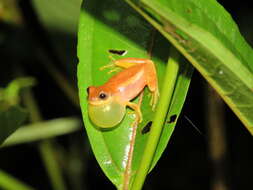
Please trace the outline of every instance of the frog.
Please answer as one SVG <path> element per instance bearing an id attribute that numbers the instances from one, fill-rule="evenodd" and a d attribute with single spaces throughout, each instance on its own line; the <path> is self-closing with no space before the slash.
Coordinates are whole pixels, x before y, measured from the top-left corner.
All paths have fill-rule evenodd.
<path id="1" fill-rule="evenodd" d="M 159 91 L 157 75 L 156 68 L 154 63 L 151 59 L 141 58 L 136 58 L 131 57 L 127 58 L 123 58 L 111 61 L 115 67 L 120 67 L 122 70 L 114 75 L 106 82 L 102 85 L 98 86 L 90 86 L 87 88 L 88 100 L 88 112 L 90 120 L 97 126 L 103 128 L 109 128 L 117 126 L 123 119 L 126 113 L 126 106 L 134 110 L 135 116 L 135 120 L 138 124 L 142 122 L 142 114 L 140 105 L 137 104 L 131 101 L 136 98 L 144 89 L 147 85 L 149 91 L 151 95 L 150 105 L 152 106 L 152 110 L 154 110 L 158 101 L 159 95 Z"/>

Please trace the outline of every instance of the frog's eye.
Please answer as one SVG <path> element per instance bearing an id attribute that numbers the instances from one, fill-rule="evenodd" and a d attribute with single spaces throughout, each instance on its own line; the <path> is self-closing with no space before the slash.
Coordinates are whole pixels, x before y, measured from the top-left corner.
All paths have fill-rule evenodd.
<path id="1" fill-rule="evenodd" d="M 99 98 L 103 100 L 105 100 L 108 96 L 106 93 L 102 92 L 99 94 Z"/>
<path id="2" fill-rule="evenodd" d="M 125 114 L 125 105 L 120 104 L 116 101 L 115 100 L 111 101 L 107 102 L 109 103 L 99 105 L 95 105 L 89 104 L 88 108 L 89 116 L 92 122 L 96 125 L 102 128 L 110 128 L 115 126 L 121 122 Z"/>

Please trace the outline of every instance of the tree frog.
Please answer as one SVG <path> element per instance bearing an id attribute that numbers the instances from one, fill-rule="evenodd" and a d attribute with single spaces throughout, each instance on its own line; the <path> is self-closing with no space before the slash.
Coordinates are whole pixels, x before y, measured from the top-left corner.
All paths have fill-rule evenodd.
<path id="1" fill-rule="evenodd" d="M 110 78 L 106 83 L 102 85 L 97 87 L 91 86 L 87 88 L 88 98 L 88 110 L 89 116 L 92 122 L 99 127 L 104 128 L 109 128 L 115 126 L 121 122 L 125 114 L 127 106 L 135 111 L 136 119 L 139 123 L 142 121 L 142 113 L 138 104 L 131 102 L 131 100 L 138 96 L 143 90 L 147 86 L 152 95 L 150 103 L 152 106 L 152 111 L 155 108 L 159 95 L 157 76 L 155 66 L 152 60 L 148 59 L 136 58 L 121 58 L 123 59 L 113 60 L 113 65 L 124 69 L 115 75 Z"/>

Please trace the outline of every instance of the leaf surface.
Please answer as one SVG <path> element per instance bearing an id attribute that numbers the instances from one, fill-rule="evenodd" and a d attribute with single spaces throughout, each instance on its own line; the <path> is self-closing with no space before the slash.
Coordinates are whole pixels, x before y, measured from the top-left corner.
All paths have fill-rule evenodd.
<path id="1" fill-rule="evenodd" d="M 148 53 L 150 52 L 155 63 L 158 75 L 160 89 L 163 82 L 165 69 L 169 53 L 169 45 L 165 39 L 160 35 L 132 9 L 126 3 L 114 0 L 110 0 L 103 2 L 96 0 L 85 0 L 82 7 L 79 24 L 78 41 L 78 55 L 79 59 L 78 70 L 78 82 L 80 102 L 86 130 L 94 153 L 97 160 L 107 177 L 120 189 L 125 182 L 126 167 L 129 156 L 133 130 L 132 125 L 135 117 L 132 110 L 128 108 L 124 119 L 119 125 L 112 129 L 108 130 L 103 130 L 94 125 L 89 118 L 87 108 L 88 105 L 86 88 L 92 85 L 97 86 L 104 84 L 114 73 L 107 74 L 109 70 L 100 70 L 101 67 L 110 63 L 108 50 L 127 50 L 128 54 L 124 57 L 150 58 Z M 143 115 L 143 122 L 139 124 L 135 141 L 134 148 L 133 158 L 131 166 L 130 177 L 132 181 L 139 166 L 149 134 L 148 129 L 155 114 L 160 114 L 152 111 L 149 104 L 150 96 L 148 89 L 145 90 L 141 108 Z M 180 75 L 178 78 L 181 84 L 177 86 L 177 90 L 173 99 L 173 106 L 168 114 L 169 118 L 174 113 L 178 117 L 182 107 L 189 84 L 192 68 L 184 62 L 182 62 L 186 69 L 181 68 Z M 153 167 L 163 152 L 173 131 L 176 121 L 171 123 L 167 123 L 162 134 L 154 159 L 152 166 Z M 176 95 L 180 95 L 176 104 Z M 138 102 L 138 98 L 134 101 Z"/>
<path id="2" fill-rule="evenodd" d="M 147 0 L 142 0 L 140 4 L 134 4 L 130 1 L 126 1 L 135 6 L 136 10 L 140 13 L 168 39 L 194 66 L 220 95 L 244 124 L 251 134 L 253 134 L 253 73 L 253 53 L 252 49 L 247 43 L 241 35 L 237 26 L 223 7 L 214 0 L 182 0 L 179 4 L 177 0 L 161 0 L 157 1 Z"/>

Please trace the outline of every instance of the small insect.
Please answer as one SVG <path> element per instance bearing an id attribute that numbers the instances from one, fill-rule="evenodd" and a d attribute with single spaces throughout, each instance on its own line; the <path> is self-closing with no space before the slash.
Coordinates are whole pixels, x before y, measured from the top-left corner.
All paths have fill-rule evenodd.
<path id="1" fill-rule="evenodd" d="M 112 77 L 104 84 L 102 86 L 94 87 L 96 86 L 91 86 L 87 88 L 88 98 L 88 110 L 89 116 L 92 122 L 96 125 L 102 128 L 108 128 L 113 127 L 120 123 L 125 115 L 127 105 L 128 106 L 135 111 L 136 119 L 138 123 L 142 122 L 142 113 L 138 104 L 131 102 L 131 100 L 138 96 L 143 90 L 147 86 L 152 95 L 151 98 L 150 104 L 154 110 L 158 100 L 159 94 L 158 84 L 156 71 L 155 66 L 152 60 L 147 59 L 135 58 L 125 58 L 112 61 L 115 66 L 123 68 L 123 70 Z"/>

